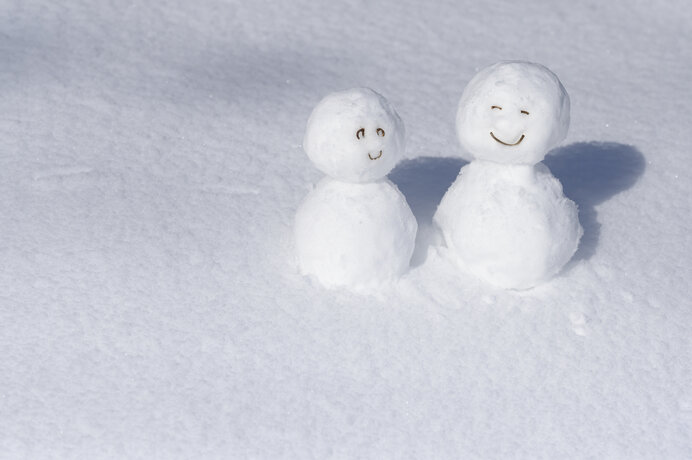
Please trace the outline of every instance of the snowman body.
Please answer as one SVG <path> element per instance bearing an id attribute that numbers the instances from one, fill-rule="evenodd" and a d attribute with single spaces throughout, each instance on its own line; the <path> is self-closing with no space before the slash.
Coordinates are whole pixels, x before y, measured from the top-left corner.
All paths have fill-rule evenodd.
<path id="1" fill-rule="evenodd" d="M 417 226 L 415 218 L 400 191 L 388 179 L 365 183 L 349 183 L 325 177 L 306 198 L 296 214 L 295 229 L 297 252 L 299 256 L 300 269 L 303 274 L 313 275 L 327 287 L 348 286 L 373 287 L 387 281 L 396 279 L 407 270 L 413 251 Z"/>
<path id="2" fill-rule="evenodd" d="M 463 270 L 499 287 L 521 289 L 532 287 L 551 278 L 569 260 L 576 250 L 582 233 L 576 205 L 563 194 L 561 184 L 544 165 L 503 165 L 491 162 L 475 161 L 461 169 L 458 180 L 449 188 L 436 213 L 436 220 L 452 255 Z"/>

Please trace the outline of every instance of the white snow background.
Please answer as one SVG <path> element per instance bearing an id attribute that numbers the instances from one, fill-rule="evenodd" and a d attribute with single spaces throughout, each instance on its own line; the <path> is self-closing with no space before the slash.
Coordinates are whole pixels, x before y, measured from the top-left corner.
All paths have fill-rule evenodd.
<path id="1" fill-rule="evenodd" d="M 3 0 L 0 5 L 0 458 L 689 458 L 692 454 L 692 197 L 692 7 L 688 1 L 385 1 L 44 1 Z M 456 104 L 466 83 L 481 68 L 503 58 L 542 62 L 558 74 L 572 98 L 572 127 L 566 143 L 545 160 L 577 205 L 586 234 L 574 261 L 552 282 L 526 292 L 500 291 L 460 275 L 428 242 L 432 213 L 463 163 L 454 131 Z M 397 285 L 372 296 L 326 290 L 296 273 L 290 228 L 298 205 L 321 176 L 300 147 L 306 121 L 314 105 L 329 92 L 356 86 L 372 87 L 390 100 L 407 124 L 407 158 L 390 175 L 410 204 L 422 228 L 412 270 Z"/>

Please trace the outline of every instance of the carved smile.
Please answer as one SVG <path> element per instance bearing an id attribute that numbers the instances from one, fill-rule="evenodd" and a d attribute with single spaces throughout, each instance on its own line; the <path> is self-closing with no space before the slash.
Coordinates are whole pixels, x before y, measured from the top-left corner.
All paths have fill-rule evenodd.
<path id="1" fill-rule="evenodd" d="M 380 158 L 382 155 L 382 150 L 380 150 L 378 155 L 377 156 L 373 156 L 369 153 L 368 152 L 368 157 L 372 160 L 376 160 Z"/>
<path id="2" fill-rule="evenodd" d="M 526 135 L 522 134 L 518 141 L 514 143 L 507 143 L 499 139 L 494 135 L 492 131 L 491 130 L 490 134 L 493 139 L 498 142 L 504 145 L 509 146 L 515 146 L 521 143 L 523 140 L 525 136 Z"/>

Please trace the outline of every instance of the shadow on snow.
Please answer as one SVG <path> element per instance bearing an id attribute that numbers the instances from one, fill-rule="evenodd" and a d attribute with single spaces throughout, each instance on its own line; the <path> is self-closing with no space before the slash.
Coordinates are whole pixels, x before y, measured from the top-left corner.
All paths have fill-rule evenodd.
<path id="1" fill-rule="evenodd" d="M 646 167 L 645 158 L 634 146 L 608 142 L 584 142 L 572 144 L 553 150 L 543 161 L 562 183 L 565 195 L 577 203 L 579 207 L 579 219 L 585 231 L 573 261 L 588 259 L 595 253 L 600 233 L 600 227 L 595 206 L 606 201 L 619 193 L 632 187 L 642 175 Z"/>
<path id="2" fill-rule="evenodd" d="M 566 196 L 576 202 L 579 207 L 579 218 L 585 232 L 573 260 L 586 260 L 596 252 L 600 231 L 595 206 L 634 185 L 644 172 L 646 165 L 645 158 L 635 147 L 623 144 L 606 142 L 580 142 L 552 150 L 543 161 L 561 182 Z M 421 157 L 401 162 L 389 175 L 390 180 L 396 184 L 405 197 L 417 220 L 419 229 L 411 265 L 418 266 L 424 262 L 429 248 L 439 239 L 432 223 L 433 216 L 444 194 L 455 180 L 460 170 L 467 162 L 459 158 Z"/>
<path id="3" fill-rule="evenodd" d="M 436 231 L 432 223 L 432 219 L 437 207 L 447 190 L 455 180 L 460 170 L 467 162 L 459 158 L 421 157 L 401 162 L 389 175 L 389 179 L 394 183 L 404 195 L 418 223 L 418 232 L 413 256 L 411 262 L 412 267 L 419 266 L 425 261 L 428 248 L 436 242 Z"/>

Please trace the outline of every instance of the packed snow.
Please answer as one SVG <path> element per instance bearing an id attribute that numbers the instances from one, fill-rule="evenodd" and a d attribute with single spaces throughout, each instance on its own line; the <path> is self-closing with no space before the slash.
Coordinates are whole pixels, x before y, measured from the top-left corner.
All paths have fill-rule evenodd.
<path id="1" fill-rule="evenodd" d="M 245 2 L 221 0 L 147 2 L 10 0 L 0 6 L 0 236 L 0 458 L 689 458 L 692 447 L 692 305 L 688 288 L 692 273 L 692 138 L 687 134 L 692 123 L 692 11 L 687 1 L 575 2 L 446 1 L 434 2 Z M 434 211 L 466 162 L 455 134 L 455 110 L 462 91 L 480 69 L 504 59 L 540 62 L 558 74 L 572 101 L 568 138 L 542 160 L 578 207 L 584 233 L 573 259 L 552 280 L 525 291 L 498 289 L 462 272 L 443 252 L 432 222 Z M 406 155 L 387 176 L 405 197 L 419 227 L 410 269 L 397 281 L 369 294 L 324 288 L 301 274 L 295 260 L 294 221 L 302 201 L 325 177 L 305 153 L 302 143 L 309 115 L 325 94 L 364 85 L 384 94 L 406 123 Z"/>
<path id="2" fill-rule="evenodd" d="M 519 289 L 530 288 L 548 280 L 566 264 L 576 251 L 583 232 L 575 203 L 564 196 L 561 184 L 540 161 L 567 135 L 570 109 L 569 96 L 555 74 L 542 65 L 525 62 L 503 62 L 491 66 L 478 73 L 465 88 L 460 101 L 457 116 L 457 133 L 471 163 L 461 169 L 458 177 L 443 198 L 434 219 L 442 232 L 449 252 L 463 270 L 499 287 Z"/>
<path id="3" fill-rule="evenodd" d="M 386 177 L 404 153 L 404 126 L 399 116 L 383 96 L 367 88 L 356 88 L 330 94 L 323 99 L 310 115 L 303 144 L 307 154 L 319 169 L 328 175 L 307 197 L 296 213 L 295 242 L 299 267 L 303 274 L 311 275 L 327 287 L 348 287 L 358 290 L 378 289 L 384 283 L 396 280 L 408 269 L 414 248 L 417 224 L 404 196 Z"/>
<path id="4" fill-rule="evenodd" d="M 462 155 L 467 160 L 481 160 L 509 164 L 522 164 L 533 165 L 543 160 L 548 151 L 558 145 L 567 136 L 570 120 L 570 102 L 569 95 L 556 75 L 541 64 L 515 61 L 498 63 L 485 68 L 475 75 L 464 89 L 459 102 L 456 120 L 458 138 L 463 148 Z"/>
<path id="5" fill-rule="evenodd" d="M 324 178 L 308 196 L 297 212 L 295 226 L 297 254 L 301 272 L 313 276 L 327 287 L 344 286 L 366 291 L 380 288 L 381 284 L 398 279 L 408 268 L 413 253 L 417 226 L 416 221 L 402 194 L 391 182 L 384 180 L 368 183 L 350 183 Z"/>
<path id="6" fill-rule="evenodd" d="M 339 181 L 354 182 L 373 182 L 386 176 L 403 156 L 405 147 L 404 138 L 405 131 L 403 122 L 394 109 L 383 96 L 368 88 L 355 88 L 329 94 L 318 104 L 309 117 L 303 144 L 305 151 L 316 167 L 329 176 Z"/>
<path id="7" fill-rule="evenodd" d="M 445 195 L 435 216 L 435 220 L 443 232 L 450 254 L 464 271 L 502 288 L 527 289 L 548 280 L 562 268 L 575 252 L 582 233 L 575 204 L 564 196 L 561 185 L 545 166 L 507 165 L 491 162 L 475 161 L 462 168 L 458 178 Z"/>

